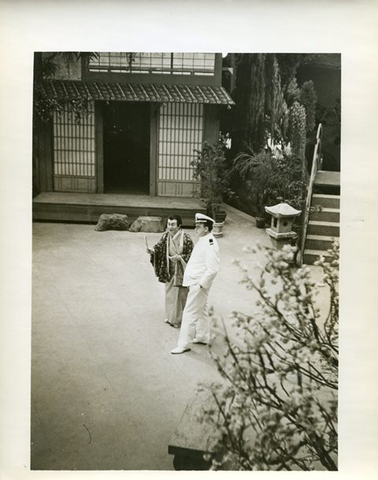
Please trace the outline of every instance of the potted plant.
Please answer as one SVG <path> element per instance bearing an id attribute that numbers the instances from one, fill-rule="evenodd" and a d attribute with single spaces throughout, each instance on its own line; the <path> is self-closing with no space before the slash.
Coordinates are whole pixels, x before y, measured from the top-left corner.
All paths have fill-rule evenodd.
<path id="1" fill-rule="evenodd" d="M 229 183 L 229 173 L 226 167 L 225 150 L 225 138 L 221 135 L 218 142 L 214 144 L 206 141 L 202 145 L 201 151 L 196 150 L 197 158 L 190 163 L 194 168 L 194 178 L 200 181 L 200 189 L 196 194 L 206 203 L 206 213 L 215 220 L 214 236 L 222 236 L 222 229 L 226 216 L 226 212 L 221 209 L 222 202 L 225 196 L 230 194 Z"/>
<path id="2" fill-rule="evenodd" d="M 220 209 L 220 206 L 218 205 L 213 214 L 213 217 L 216 223 L 224 223 L 226 219 L 227 214 L 226 211 Z"/>

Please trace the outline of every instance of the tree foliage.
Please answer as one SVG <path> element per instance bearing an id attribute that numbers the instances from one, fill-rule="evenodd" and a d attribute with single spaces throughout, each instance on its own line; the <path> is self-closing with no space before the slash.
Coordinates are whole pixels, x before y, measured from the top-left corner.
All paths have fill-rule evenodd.
<path id="1" fill-rule="evenodd" d="M 308 133 L 314 130 L 316 123 L 316 114 L 317 96 L 312 79 L 303 83 L 300 90 L 300 103 L 304 106 L 306 113 L 306 132 Z"/>
<path id="2" fill-rule="evenodd" d="M 44 122 L 49 122 L 53 113 L 62 114 L 65 110 L 74 113 L 76 123 L 80 124 L 81 118 L 87 116 L 89 111 L 90 101 L 85 98 L 74 98 L 70 99 L 50 98 L 42 96 L 38 91 L 35 92 L 34 107 L 34 115 Z"/>
<path id="3" fill-rule="evenodd" d="M 89 103 L 88 99 L 82 98 L 49 98 L 42 95 L 38 87 L 40 82 L 53 80 L 62 66 L 58 59 L 62 59 L 67 67 L 73 62 L 77 62 L 85 57 L 90 58 L 98 58 L 98 52 L 50 52 L 44 55 L 40 52 L 34 53 L 34 95 L 33 99 L 34 119 L 38 119 L 44 122 L 49 122 L 54 112 L 59 114 L 66 110 L 73 112 L 78 123 L 80 123 L 82 116 L 86 116 L 88 112 Z"/>
<path id="4" fill-rule="evenodd" d="M 303 209 L 304 190 L 308 181 L 308 171 L 306 155 L 306 147 L 308 139 L 315 126 L 316 93 L 312 82 L 305 82 L 302 87 L 298 86 L 296 75 L 298 68 L 310 60 L 314 55 L 302 54 L 239 54 L 236 83 L 234 97 L 236 102 L 232 129 L 234 162 L 232 170 L 234 188 L 242 194 L 236 198 L 238 208 L 246 208 L 249 213 L 261 215 L 264 205 L 280 197 L 295 198 L 296 208 Z M 279 163 L 270 153 L 278 146 L 283 151 L 291 148 L 292 155 L 281 155 Z M 277 181 L 277 174 L 284 168 L 284 182 Z M 293 184 L 292 188 L 282 188 L 282 183 L 286 183 Z M 266 166 L 261 165 L 262 158 L 266 160 Z M 285 160 L 290 169 L 284 167 Z M 299 179 L 297 173 L 301 172 Z M 259 183 L 259 178 L 264 180 Z M 266 183 L 270 184 L 267 189 Z"/>
<path id="5" fill-rule="evenodd" d="M 243 266 L 243 282 L 249 290 L 257 292 L 259 298 L 250 313 L 233 312 L 233 330 L 231 334 L 223 328 L 224 353 L 219 355 L 210 349 L 213 358 L 223 380 L 209 386 L 214 404 L 203 408 L 201 419 L 213 426 L 214 433 L 209 445 L 213 469 L 253 470 L 337 470 L 338 434 L 337 429 L 338 353 L 338 320 L 339 316 L 338 271 L 339 247 L 334 243 L 329 263 L 322 257 L 318 263 L 323 273 L 323 285 L 328 289 L 328 307 L 326 312 L 320 311 L 315 297 L 320 285 L 315 284 L 308 266 L 297 269 L 289 267 L 294 251 L 288 246 L 281 250 L 264 249 L 268 266 L 262 269 L 257 281 L 249 274 L 247 268 Z"/>
<path id="6" fill-rule="evenodd" d="M 298 102 L 294 102 L 294 103 L 290 110 L 289 128 L 289 132 L 290 144 L 294 154 L 300 161 L 302 165 L 302 170 L 303 180 L 306 181 L 308 177 L 306 157 L 305 158 L 306 144 L 306 112 L 305 107 Z"/>
<path id="7" fill-rule="evenodd" d="M 234 108 L 231 128 L 236 146 L 239 150 L 245 145 L 250 146 L 256 153 L 265 145 L 268 135 L 275 141 L 282 140 L 286 137 L 288 122 L 288 110 L 291 104 L 286 97 L 287 85 L 283 82 L 281 72 L 282 67 L 277 59 L 277 54 L 238 54 L 237 59 L 237 74 L 234 95 L 236 104 Z M 295 60 L 296 68 L 292 67 L 292 72 L 295 73 L 303 58 Z M 300 94 L 298 88 L 298 100 Z M 281 64 L 285 63 L 281 59 Z"/>
<path id="8" fill-rule="evenodd" d="M 285 94 L 289 86 L 294 79 L 296 75 L 299 68 L 309 62 L 314 58 L 314 54 L 290 54 L 284 53 L 286 54 L 276 54 L 276 56 L 281 74 L 282 83 L 282 87 Z"/>
<path id="9" fill-rule="evenodd" d="M 62 59 L 68 69 L 72 62 L 76 62 L 84 58 L 98 58 L 98 52 L 49 52 L 44 54 L 41 52 L 36 52 L 34 55 L 34 82 L 53 79 L 60 69 L 61 65 L 59 59 Z"/>
<path id="10" fill-rule="evenodd" d="M 259 216 L 264 216 L 264 209 L 266 205 L 273 205 L 281 201 L 287 202 L 295 208 L 301 209 L 304 198 L 306 184 L 302 179 L 302 165 L 300 160 L 293 153 L 290 147 L 285 147 L 281 149 L 277 147 L 263 149 L 255 155 L 251 149 L 241 153 L 235 157 L 231 171 L 231 175 L 237 174 L 240 178 L 246 181 L 249 191 L 250 198 L 256 206 L 255 214 Z"/>
<path id="11" fill-rule="evenodd" d="M 235 97 L 236 106 L 234 110 L 234 120 L 235 124 L 234 133 L 235 140 L 238 144 L 242 143 L 246 143 L 257 151 L 264 141 L 264 130 L 265 106 L 266 102 L 265 97 L 266 87 L 265 64 L 266 54 L 243 54 L 240 58 L 238 68 L 238 72 L 236 80 Z"/>

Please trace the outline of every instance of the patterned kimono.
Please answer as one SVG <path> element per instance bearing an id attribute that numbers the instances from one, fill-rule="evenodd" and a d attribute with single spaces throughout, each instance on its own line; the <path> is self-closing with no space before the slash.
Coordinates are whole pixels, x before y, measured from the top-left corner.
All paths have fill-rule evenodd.
<path id="1" fill-rule="evenodd" d="M 168 322 L 174 326 L 178 327 L 181 325 L 182 315 L 186 300 L 188 289 L 182 285 L 184 271 L 193 249 L 193 243 L 191 237 L 180 229 L 173 238 L 168 232 L 164 233 L 160 241 L 153 247 L 154 251 L 150 258 L 152 264 L 159 281 L 165 284 L 165 307 Z M 170 259 L 175 255 L 180 255 L 181 259 L 175 262 Z"/>

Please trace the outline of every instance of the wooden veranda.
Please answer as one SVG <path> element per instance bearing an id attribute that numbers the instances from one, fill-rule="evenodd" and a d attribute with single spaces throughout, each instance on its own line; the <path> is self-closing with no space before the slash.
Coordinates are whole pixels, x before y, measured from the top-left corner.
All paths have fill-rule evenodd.
<path id="1" fill-rule="evenodd" d="M 179 214 L 182 218 L 185 227 L 193 227 L 194 215 L 197 212 L 205 213 L 205 209 L 200 200 L 196 198 L 164 197 L 144 195 L 107 194 L 70 193 L 54 192 L 44 192 L 33 198 L 33 221 L 73 222 L 84 223 L 96 223 L 102 213 L 112 213 L 126 214 L 131 222 L 140 216 L 161 216 L 165 218 L 171 214 Z"/>

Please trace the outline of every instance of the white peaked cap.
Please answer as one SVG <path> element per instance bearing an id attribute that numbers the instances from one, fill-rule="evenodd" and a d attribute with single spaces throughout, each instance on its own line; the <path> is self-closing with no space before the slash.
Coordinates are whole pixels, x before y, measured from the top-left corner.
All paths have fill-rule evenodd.
<path id="1" fill-rule="evenodd" d="M 206 215 L 200 213 L 196 213 L 195 216 L 195 223 L 205 223 L 207 221 L 212 221 L 210 222 L 215 223 L 214 219 Z"/>

